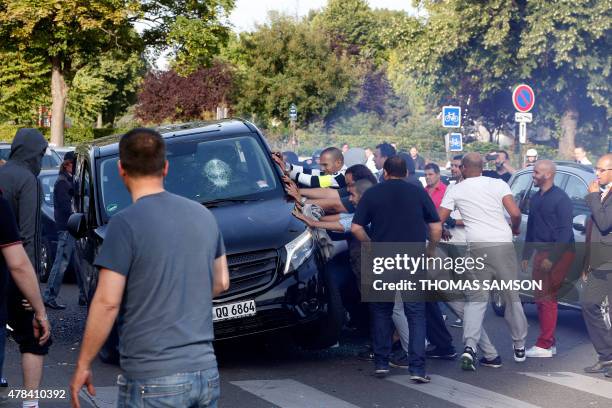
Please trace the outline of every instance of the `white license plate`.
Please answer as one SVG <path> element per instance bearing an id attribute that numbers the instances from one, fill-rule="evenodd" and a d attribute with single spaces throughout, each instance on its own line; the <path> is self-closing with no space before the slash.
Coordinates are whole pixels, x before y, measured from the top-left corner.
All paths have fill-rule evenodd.
<path id="1" fill-rule="evenodd" d="M 213 307 L 213 322 L 218 321 L 240 318 L 248 316 L 256 315 L 256 306 L 254 300 L 249 300 L 247 301 L 237 302 Z"/>

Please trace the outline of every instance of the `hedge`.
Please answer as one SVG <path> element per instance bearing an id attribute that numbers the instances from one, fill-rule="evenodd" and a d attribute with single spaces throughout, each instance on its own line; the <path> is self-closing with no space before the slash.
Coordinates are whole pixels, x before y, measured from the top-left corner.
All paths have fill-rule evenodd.
<path id="1" fill-rule="evenodd" d="M 114 134 L 125 133 L 130 129 L 116 128 L 99 128 L 101 129 L 72 127 L 65 129 L 64 135 L 65 141 L 64 144 L 67 146 L 73 146 L 78 144 Z M 11 142 L 18 129 L 25 126 L 7 125 L 0 125 L 0 141 Z M 50 128 L 38 128 L 49 141 L 50 138 Z"/>

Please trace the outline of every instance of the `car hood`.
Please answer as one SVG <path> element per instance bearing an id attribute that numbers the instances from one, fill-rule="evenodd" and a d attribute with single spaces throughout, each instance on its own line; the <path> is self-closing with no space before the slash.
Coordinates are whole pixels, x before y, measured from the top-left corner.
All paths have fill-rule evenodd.
<path id="1" fill-rule="evenodd" d="M 305 225 L 294 217 L 291 213 L 294 204 L 282 198 L 267 200 L 226 204 L 210 209 L 216 219 L 223 236 L 227 254 L 231 254 L 248 252 L 267 249 L 279 249 L 298 236 L 306 229 Z M 105 239 L 107 224 L 96 229 L 96 233 L 100 238 Z"/>

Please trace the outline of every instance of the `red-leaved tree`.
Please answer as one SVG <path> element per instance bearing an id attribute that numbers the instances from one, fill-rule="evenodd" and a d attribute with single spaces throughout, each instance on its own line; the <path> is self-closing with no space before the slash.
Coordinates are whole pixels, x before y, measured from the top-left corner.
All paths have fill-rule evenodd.
<path id="1" fill-rule="evenodd" d="M 177 121 L 202 119 L 206 112 L 214 112 L 219 105 L 229 105 L 234 84 L 232 70 L 228 64 L 216 61 L 210 68 L 202 68 L 185 77 L 181 76 L 174 71 L 156 72 L 150 72 L 145 78 L 138 96 L 138 103 L 136 109 L 136 116 L 145 123 L 160 123 L 168 121 Z"/>

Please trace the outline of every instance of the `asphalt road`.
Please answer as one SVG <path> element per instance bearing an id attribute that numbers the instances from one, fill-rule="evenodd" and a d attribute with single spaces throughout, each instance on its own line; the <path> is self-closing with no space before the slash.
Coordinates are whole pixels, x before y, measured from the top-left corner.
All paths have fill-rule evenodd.
<path id="1" fill-rule="evenodd" d="M 612 406 L 612 381 L 600 375 L 585 375 L 581 368 L 595 361 L 595 353 L 588 340 L 581 314 L 571 310 L 561 310 L 558 331 L 558 355 L 551 359 L 529 359 L 524 363 L 515 363 L 512 358 L 512 344 L 503 319 L 490 312 L 484 324 L 501 354 L 504 364 L 500 369 L 479 367 L 475 373 L 461 371 L 458 361 L 428 361 L 428 371 L 432 377 L 431 384 L 415 385 L 407 381 L 407 371 L 395 369 L 386 380 L 372 377 L 373 364 L 354 358 L 367 340 L 345 331 L 339 347 L 318 352 L 305 352 L 294 347 L 288 335 L 276 333 L 272 336 L 249 338 L 220 343 L 216 346 L 222 381 L 222 397 L 218 406 L 225 408 L 267 408 L 271 407 L 294 408 L 399 408 L 403 407 L 528 408 L 608 408 Z M 85 309 L 77 306 L 77 292 L 74 284 L 62 288 L 62 298 L 70 307 L 64 311 L 51 311 L 50 316 L 54 329 L 55 343 L 45 365 L 43 389 L 66 390 L 76 360 L 85 319 Z M 98 389 L 97 405 L 101 407 L 113 407 L 116 394 L 115 381 L 120 369 L 97 362 L 94 368 L 94 381 Z M 9 341 L 5 373 L 14 388 L 19 388 L 20 380 L 19 354 L 15 344 Z M 535 305 L 525 305 L 530 327 L 528 345 L 533 344 L 537 335 L 538 325 Z M 67 400 L 41 400 L 41 407 L 69 407 Z M 461 329 L 451 328 L 457 349 L 461 347 Z M 5 407 L 21 407 L 17 401 L 11 401 Z M 83 407 L 95 406 L 84 401 Z"/>

